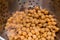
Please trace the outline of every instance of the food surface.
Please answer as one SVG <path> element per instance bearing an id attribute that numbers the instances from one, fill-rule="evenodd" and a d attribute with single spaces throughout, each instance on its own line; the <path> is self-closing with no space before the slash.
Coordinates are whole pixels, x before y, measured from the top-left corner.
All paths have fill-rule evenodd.
<path id="1" fill-rule="evenodd" d="M 53 15 L 49 14 L 51 13 L 49 12 L 45 9 L 40 9 L 39 7 L 35 7 L 32 9 L 25 9 L 25 11 L 18 11 L 14 13 L 12 17 L 9 18 L 6 24 L 5 30 L 6 30 L 7 35 L 9 39 L 10 40 L 55 40 L 53 39 L 57 36 L 56 35 L 55 33 L 60 29 L 56 26 L 57 24 L 56 20 Z"/>

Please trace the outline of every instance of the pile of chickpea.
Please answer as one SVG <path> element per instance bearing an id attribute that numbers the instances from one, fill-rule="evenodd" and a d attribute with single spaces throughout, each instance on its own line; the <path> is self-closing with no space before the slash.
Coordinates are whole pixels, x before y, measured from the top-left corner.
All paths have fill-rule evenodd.
<path id="1" fill-rule="evenodd" d="M 39 7 L 35 7 L 32 9 L 27 9 L 24 11 L 17 11 L 17 12 L 13 14 L 13 16 L 9 18 L 6 24 L 5 30 L 7 31 L 7 35 L 9 39 L 10 40 L 55 40 L 53 39 L 57 36 L 56 35 L 55 33 L 60 29 L 55 25 L 57 25 L 56 20 L 53 15 L 49 14 L 49 12 L 45 9 L 40 9 Z"/>

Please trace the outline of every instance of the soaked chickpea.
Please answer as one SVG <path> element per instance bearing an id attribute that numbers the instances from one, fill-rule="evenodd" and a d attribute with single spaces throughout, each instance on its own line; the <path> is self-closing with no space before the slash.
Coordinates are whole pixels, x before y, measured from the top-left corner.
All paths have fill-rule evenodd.
<path id="1" fill-rule="evenodd" d="M 12 17 L 10 17 L 7 21 L 6 25 L 5 30 L 7 30 L 8 34 L 7 35 L 9 39 L 10 40 L 55 40 L 53 39 L 57 36 L 56 35 L 55 33 L 59 31 L 59 28 L 56 26 L 57 24 L 56 20 L 53 15 L 50 15 L 48 11 L 45 9 L 41 9 L 38 7 L 36 5 L 34 9 L 28 9 L 30 10 L 26 9 L 25 11 L 18 11 L 13 14 Z"/>

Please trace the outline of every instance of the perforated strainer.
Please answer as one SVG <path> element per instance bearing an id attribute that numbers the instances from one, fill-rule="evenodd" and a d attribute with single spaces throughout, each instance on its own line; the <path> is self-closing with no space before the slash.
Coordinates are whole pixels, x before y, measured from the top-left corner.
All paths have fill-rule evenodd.
<path id="1" fill-rule="evenodd" d="M 0 22 L 0 24 L 2 24 L 6 23 L 7 19 L 11 16 L 9 15 L 13 15 L 10 13 L 17 11 L 21 11 L 19 10 L 30 8 L 28 7 L 40 6 L 42 8 L 40 9 L 45 8 L 51 12 L 55 13 L 53 14 L 57 16 L 56 17 L 58 20 L 59 24 L 60 23 L 59 19 L 60 21 L 60 16 L 59 12 L 60 14 L 59 10 L 60 12 L 60 7 L 58 7 L 59 5 L 59 3 L 57 3 L 59 0 L 58 1 L 54 0 L 0 0 L 0 5 L 1 3 L 0 8 L 0 20 L 4 20 Z M 59 37 L 60 39 L 60 32 L 58 33 L 57 34 L 57 39 L 55 40 L 60 40 Z M 58 25 L 59 27 L 60 24 Z M 55 6 L 53 6 L 54 4 Z M 56 4 L 57 4 L 58 5 L 56 5 Z M 3 34 L 4 34 L 4 33 L 3 32 Z M 5 38 L 5 37 L 4 36 L 4 38 Z"/>

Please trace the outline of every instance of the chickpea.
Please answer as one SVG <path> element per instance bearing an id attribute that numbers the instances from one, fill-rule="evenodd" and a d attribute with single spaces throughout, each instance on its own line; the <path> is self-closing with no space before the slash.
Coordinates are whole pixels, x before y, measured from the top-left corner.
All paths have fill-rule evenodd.
<path id="1" fill-rule="evenodd" d="M 49 15 L 45 15 L 46 18 L 49 18 Z"/>
<path id="2" fill-rule="evenodd" d="M 20 36 L 21 40 L 25 39 L 25 37 L 24 36 Z"/>
<path id="3" fill-rule="evenodd" d="M 50 40 L 51 38 L 51 36 L 47 36 L 47 39 Z"/>
<path id="4" fill-rule="evenodd" d="M 53 26 L 54 25 L 58 24 L 56 22 L 52 22 Z"/>
<path id="5" fill-rule="evenodd" d="M 21 34 L 23 32 L 20 31 L 17 33 Z"/>
<path id="6" fill-rule="evenodd" d="M 56 36 L 54 32 L 52 32 L 52 36 L 55 37 Z"/>
<path id="7" fill-rule="evenodd" d="M 28 40 L 32 40 L 32 38 L 30 37 L 28 37 Z"/>
<path id="8" fill-rule="evenodd" d="M 26 36 L 28 34 L 25 32 L 23 32 L 23 35 Z"/>
<path id="9" fill-rule="evenodd" d="M 51 32 L 47 32 L 47 35 L 50 36 L 51 36 Z"/>
<path id="10" fill-rule="evenodd" d="M 26 24 L 26 28 L 27 26 L 29 29 L 30 25 L 31 24 Z"/>
<path id="11" fill-rule="evenodd" d="M 46 15 L 50 13 L 47 11 L 46 10 L 44 14 L 46 14 Z"/>
<path id="12" fill-rule="evenodd" d="M 46 37 L 47 37 L 46 33 L 47 34 L 46 32 L 41 36 Z"/>
<path id="13" fill-rule="evenodd" d="M 38 35 L 38 38 L 40 38 L 40 35 Z"/>
<path id="14" fill-rule="evenodd" d="M 51 40 L 54 40 L 54 37 L 51 36 Z"/>
<path id="15" fill-rule="evenodd" d="M 39 23 L 39 27 L 42 27 L 44 25 L 40 24 Z"/>
<path id="16" fill-rule="evenodd" d="M 37 6 L 36 5 L 35 10 L 38 10 L 41 9 Z"/>
<path id="17" fill-rule="evenodd" d="M 37 37 L 35 40 L 39 40 Z"/>
<path id="18" fill-rule="evenodd" d="M 33 39 L 37 38 L 36 35 L 33 35 Z"/>
<path id="19" fill-rule="evenodd" d="M 26 32 L 30 32 L 30 29 L 28 28 L 27 27 Z"/>
<path id="20" fill-rule="evenodd" d="M 40 32 L 41 31 L 43 34 L 45 32 L 44 28 L 41 28 Z"/>
<path id="21" fill-rule="evenodd" d="M 30 30 L 32 31 L 30 32 L 34 34 L 36 32 L 34 30 Z"/>
<path id="22" fill-rule="evenodd" d="M 49 15 L 49 18 L 53 18 L 53 15 Z"/>
<path id="23" fill-rule="evenodd" d="M 40 20 L 40 21 L 42 24 L 45 23 L 45 20 Z"/>
<path id="24" fill-rule="evenodd" d="M 41 19 L 45 19 L 45 15 L 43 15 L 42 14 Z"/>
<path id="25" fill-rule="evenodd" d="M 38 32 L 36 32 L 37 37 L 40 33 Z"/>
<path id="26" fill-rule="evenodd" d="M 26 35 L 26 39 L 27 38 L 30 36 Z"/>
<path id="27" fill-rule="evenodd" d="M 41 38 L 41 40 L 47 40 L 45 38 Z"/>
<path id="28" fill-rule="evenodd" d="M 30 33 L 29 31 L 28 36 L 31 37 L 32 35 L 31 31 Z"/>
<path id="29" fill-rule="evenodd" d="M 32 10 L 30 10 L 27 12 L 34 13 L 34 11 Z"/>
<path id="30" fill-rule="evenodd" d="M 28 40 L 26 37 L 24 40 Z"/>

